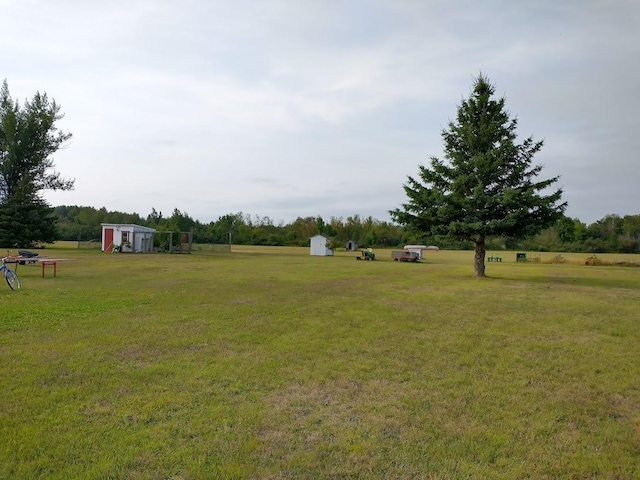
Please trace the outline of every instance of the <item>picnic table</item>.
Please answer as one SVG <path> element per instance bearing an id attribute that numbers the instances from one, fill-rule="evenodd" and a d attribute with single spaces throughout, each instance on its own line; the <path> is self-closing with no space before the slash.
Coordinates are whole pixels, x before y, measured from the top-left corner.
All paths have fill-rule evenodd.
<path id="1" fill-rule="evenodd" d="M 33 264 L 41 263 L 42 269 L 42 278 L 46 277 L 45 276 L 45 268 L 48 266 L 53 266 L 53 276 L 56 277 L 57 275 L 57 262 L 64 259 L 49 258 L 47 257 L 40 257 L 39 254 L 24 255 L 25 252 L 19 251 L 22 255 L 14 256 L 9 256 L 5 258 L 5 263 L 10 263 L 15 265 L 14 269 L 17 273 L 18 269 L 18 265 Z"/>

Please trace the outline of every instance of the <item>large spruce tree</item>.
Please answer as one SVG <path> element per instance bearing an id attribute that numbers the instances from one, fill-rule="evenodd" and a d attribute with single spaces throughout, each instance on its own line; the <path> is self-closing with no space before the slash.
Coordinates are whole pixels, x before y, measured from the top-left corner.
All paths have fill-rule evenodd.
<path id="1" fill-rule="evenodd" d="M 520 144 L 516 143 L 517 118 L 511 118 L 505 107 L 505 98 L 494 98 L 495 88 L 482 74 L 474 82 L 471 95 L 458 106 L 456 121 L 451 121 L 442 132 L 444 143 L 444 161 L 434 157 L 430 157 L 430 167 L 419 165 L 419 180 L 409 176 L 404 187 L 408 200 L 401 208 L 390 211 L 391 216 L 399 223 L 419 232 L 430 235 L 444 235 L 471 241 L 475 244 L 474 270 L 477 277 L 485 277 L 485 239 L 489 236 L 520 238 L 536 234 L 559 219 L 566 208 L 566 203 L 561 203 L 562 188 L 547 192 L 560 177 L 538 180 L 542 165 L 532 165 L 533 156 L 542 149 L 543 141 L 534 142 L 533 137 L 528 137 Z"/>
<path id="2" fill-rule="evenodd" d="M 29 247 L 44 242 L 52 242 L 55 238 L 55 216 L 51 208 L 39 194 L 44 190 L 68 190 L 73 188 L 74 180 L 63 179 L 55 170 L 52 156 L 72 135 L 58 131 L 55 123 L 62 118 L 60 107 L 45 94 L 36 93 L 31 101 L 26 101 L 22 106 L 11 99 L 6 79 L 0 90 L 0 245 L 7 247 Z"/>

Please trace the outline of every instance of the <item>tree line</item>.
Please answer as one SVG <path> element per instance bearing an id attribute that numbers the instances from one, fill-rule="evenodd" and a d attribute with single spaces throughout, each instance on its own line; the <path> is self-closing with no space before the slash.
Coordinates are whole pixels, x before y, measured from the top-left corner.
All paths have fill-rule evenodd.
<path id="1" fill-rule="evenodd" d="M 444 249 L 474 249 L 473 242 L 454 239 L 448 236 L 438 236 L 424 235 L 397 224 L 355 214 L 347 217 L 331 217 L 325 220 L 320 216 L 300 217 L 289 223 L 276 222 L 267 216 L 254 216 L 240 212 L 222 215 L 217 220 L 205 223 L 192 218 L 188 213 L 175 209 L 169 217 L 153 209 L 149 216 L 143 217 L 136 213 L 124 213 L 101 208 L 73 206 L 58 206 L 53 209 L 57 220 L 57 239 L 72 241 L 101 241 L 101 223 L 131 223 L 151 227 L 161 231 L 192 232 L 194 243 L 209 244 L 223 244 L 285 246 L 308 246 L 310 237 L 320 233 L 334 240 L 338 248 L 344 248 L 347 241 L 354 240 L 360 248 L 395 248 L 410 244 L 436 245 Z M 486 239 L 487 250 L 512 250 L 605 253 L 640 253 L 640 215 L 621 216 L 612 214 L 588 225 L 577 219 L 564 216 L 554 224 L 536 235 L 525 239 L 493 236 Z"/>
<path id="2" fill-rule="evenodd" d="M 351 239 L 364 248 L 370 246 L 390 248 L 410 242 L 413 238 L 401 227 L 392 223 L 378 220 L 371 217 L 364 218 L 357 214 L 345 218 L 332 217 L 326 221 L 320 216 L 300 217 L 289 223 L 275 221 L 267 216 L 250 215 L 241 212 L 222 215 L 215 221 L 204 223 L 175 208 L 170 216 L 165 216 L 154 209 L 145 219 L 137 214 L 108 211 L 104 208 L 98 209 L 91 207 L 69 206 L 59 206 L 54 208 L 60 240 L 97 241 L 101 238 L 101 223 L 132 223 L 153 228 L 159 231 L 184 232 L 192 232 L 194 243 L 211 244 L 226 244 L 282 246 L 308 246 L 310 237 L 320 233 L 332 239 L 339 245 Z"/>

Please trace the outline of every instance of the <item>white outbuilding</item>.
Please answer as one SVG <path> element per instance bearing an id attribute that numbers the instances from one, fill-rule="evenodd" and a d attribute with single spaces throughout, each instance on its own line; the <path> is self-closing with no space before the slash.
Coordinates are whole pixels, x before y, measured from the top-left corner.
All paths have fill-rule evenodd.
<path id="1" fill-rule="evenodd" d="M 153 228 L 132 224 L 112 224 L 102 223 L 102 251 L 109 253 L 116 251 L 137 253 L 144 252 L 153 252 L 153 238 L 156 232 Z"/>
<path id="2" fill-rule="evenodd" d="M 310 238 L 310 255 L 315 256 L 332 256 L 334 251 L 327 247 L 329 238 L 322 235 L 316 235 Z"/>

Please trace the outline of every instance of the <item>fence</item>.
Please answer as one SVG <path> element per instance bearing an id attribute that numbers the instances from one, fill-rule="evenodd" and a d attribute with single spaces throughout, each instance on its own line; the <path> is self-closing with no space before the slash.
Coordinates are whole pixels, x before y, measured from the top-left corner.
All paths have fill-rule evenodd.
<path id="1" fill-rule="evenodd" d="M 213 253 L 231 253 L 231 245 L 227 244 L 192 244 L 191 250 L 192 252 Z M 77 242 L 77 248 L 85 250 L 101 250 L 101 241 L 97 240 L 92 240 L 88 241 L 81 241 Z"/>
<path id="2" fill-rule="evenodd" d="M 89 241 L 81 241 L 77 242 L 77 248 L 79 249 L 92 250 L 101 250 L 101 241 L 99 240 L 91 240 Z"/>
<path id="3" fill-rule="evenodd" d="M 192 251 L 197 252 L 223 253 L 231 253 L 231 244 L 192 244 Z"/>

